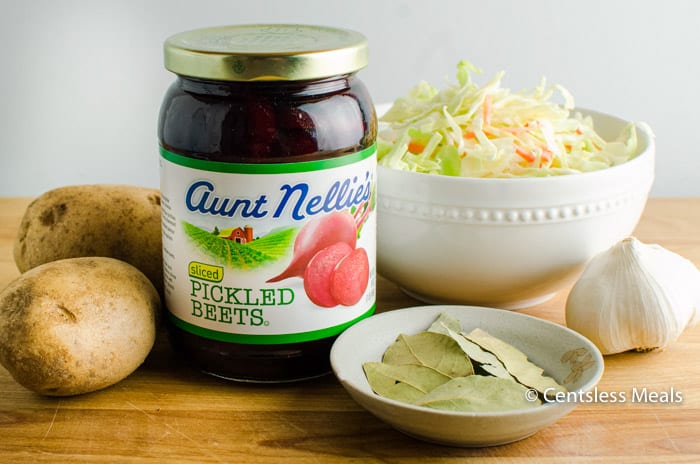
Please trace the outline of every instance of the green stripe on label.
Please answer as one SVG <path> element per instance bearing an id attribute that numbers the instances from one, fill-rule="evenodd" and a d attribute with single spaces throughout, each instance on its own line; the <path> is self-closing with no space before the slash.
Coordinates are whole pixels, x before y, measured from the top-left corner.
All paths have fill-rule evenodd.
<path id="1" fill-rule="evenodd" d="M 208 339 L 232 343 L 264 345 L 287 344 L 305 342 L 326 338 L 338 335 L 350 326 L 372 315 L 375 311 L 376 305 L 372 305 L 370 309 L 355 319 L 339 325 L 319 330 L 313 331 L 290 334 L 271 335 L 251 334 L 237 334 L 217 331 L 200 327 L 189 323 L 178 318 L 169 312 L 171 322 L 183 330 L 195 335 Z"/>
<path id="2" fill-rule="evenodd" d="M 161 157 L 170 162 L 185 167 L 213 172 L 251 174 L 276 174 L 317 171 L 349 165 L 363 160 L 375 154 L 376 150 L 376 143 L 369 147 L 358 152 L 333 158 L 313 161 L 290 163 L 234 163 L 210 161 L 192 158 L 174 153 L 160 147 Z"/>

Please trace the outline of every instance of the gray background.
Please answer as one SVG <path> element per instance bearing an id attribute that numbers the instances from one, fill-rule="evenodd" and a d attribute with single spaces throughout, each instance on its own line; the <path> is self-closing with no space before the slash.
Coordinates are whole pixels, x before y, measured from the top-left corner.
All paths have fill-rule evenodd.
<path id="1" fill-rule="evenodd" d="M 484 83 L 500 70 L 507 71 L 503 85 L 514 90 L 534 87 L 542 76 L 567 88 L 574 95 L 577 105 L 648 123 L 657 135 L 657 171 L 652 196 L 700 196 L 700 108 L 700 2 L 689 0 L 563 0 L 495 1 L 453 0 L 390 1 L 380 0 L 330 1 L 253 0 L 53 1 L 12 2 L 0 1 L 0 196 L 33 196 L 58 186 L 81 183 L 126 183 L 158 187 L 156 122 L 161 99 L 173 76 L 162 67 L 162 44 L 167 36 L 188 29 L 226 24 L 264 22 L 293 22 L 339 26 L 357 30 L 369 37 L 371 65 L 360 73 L 377 103 L 391 101 L 422 79 L 439 86 L 447 79 L 454 80 L 455 63 L 466 58 L 485 71 L 476 81 Z"/>

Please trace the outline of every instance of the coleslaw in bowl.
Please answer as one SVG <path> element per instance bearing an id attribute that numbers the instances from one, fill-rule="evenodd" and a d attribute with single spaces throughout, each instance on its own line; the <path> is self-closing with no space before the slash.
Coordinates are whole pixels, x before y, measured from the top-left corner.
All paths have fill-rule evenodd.
<path id="1" fill-rule="evenodd" d="M 466 60 L 457 64 L 457 82 L 439 90 L 426 82 L 420 82 L 404 96 L 397 99 L 383 112 L 378 139 L 378 157 L 380 165 L 395 169 L 452 176 L 496 178 L 507 177 L 542 177 L 596 171 L 626 162 L 638 153 L 637 123 L 627 123 L 613 140 L 606 140 L 597 133 L 591 117 L 574 110 L 574 97 L 560 85 L 548 86 L 544 77 L 534 89 L 513 92 L 502 86 L 504 72 L 500 72 L 484 86 L 477 85 L 472 78 L 472 73 L 481 72 Z"/>
<path id="2" fill-rule="evenodd" d="M 633 233 L 645 206 L 654 179 L 655 159 L 654 135 L 648 127 L 606 113 L 578 108 L 570 108 L 560 121 L 588 121 L 595 131 L 581 141 L 581 147 L 600 138 L 599 148 L 607 149 L 607 156 L 580 147 L 580 154 L 561 153 L 562 161 L 553 157 L 545 163 L 541 152 L 531 151 L 537 162 L 533 165 L 513 150 L 520 138 L 496 142 L 487 135 L 487 140 L 502 149 L 502 153 L 483 157 L 483 163 L 467 161 L 474 153 L 469 140 L 462 135 L 467 155 L 463 157 L 428 156 L 407 150 L 411 142 L 396 142 L 414 130 L 413 126 L 400 128 L 390 115 L 402 104 L 400 99 L 389 105 L 377 105 L 381 135 L 378 172 L 377 255 L 378 272 L 418 300 L 434 304 L 469 304 L 514 309 L 525 307 L 544 301 L 574 281 L 590 258 Z M 444 109 L 420 113 L 414 108 L 414 122 Z M 435 154 L 444 148 L 433 143 L 423 146 Z M 480 110 L 472 111 L 473 118 L 483 118 L 483 103 Z M 547 146 L 546 137 L 533 134 L 534 139 Z M 485 172 L 485 166 L 502 166 L 501 170 Z M 554 143 L 566 145 L 565 138 L 557 138 Z M 506 156 L 513 149 L 508 162 L 497 159 Z M 491 115 L 491 126 L 499 119 Z"/>

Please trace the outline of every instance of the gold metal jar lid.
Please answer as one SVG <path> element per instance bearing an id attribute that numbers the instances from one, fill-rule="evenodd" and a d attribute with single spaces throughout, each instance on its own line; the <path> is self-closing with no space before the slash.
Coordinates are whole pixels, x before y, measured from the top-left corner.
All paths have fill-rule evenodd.
<path id="1" fill-rule="evenodd" d="M 293 24 L 256 24 L 208 28 L 183 32 L 169 37 L 164 44 L 165 68 L 179 75 L 206 79 L 229 81 L 260 81 L 317 79 L 354 72 L 366 66 L 368 62 L 367 40 L 362 34 L 349 30 L 329 27 Z"/>

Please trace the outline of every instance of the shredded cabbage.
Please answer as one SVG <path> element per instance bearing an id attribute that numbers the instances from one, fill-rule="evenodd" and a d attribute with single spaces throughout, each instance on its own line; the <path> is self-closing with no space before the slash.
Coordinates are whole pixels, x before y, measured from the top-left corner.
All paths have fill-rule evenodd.
<path id="1" fill-rule="evenodd" d="M 566 89 L 558 85 L 548 86 L 544 77 L 534 89 L 514 93 L 500 85 L 505 72 L 499 72 L 490 82 L 480 87 L 472 81 L 472 73 L 482 72 L 466 60 L 457 64 L 457 82 L 440 91 L 426 82 L 421 82 L 410 90 L 407 95 L 394 101 L 391 107 L 380 119 L 380 130 L 378 136 L 378 157 L 380 165 L 403 170 L 442 175 L 472 177 L 540 177 L 594 171 L 626 162 L 637 154 L 637 135 L 635 123 L 630 123 L 621 132 L 615 141 L 606 141 L 594 131 L 592 119 L 574 111 L 574 99 Z M 564 103 L 556 103 L 552 100 L 558 93 Z"/>

